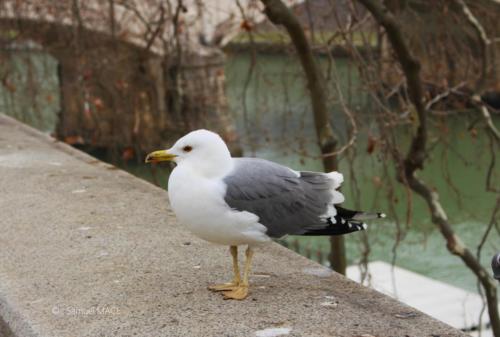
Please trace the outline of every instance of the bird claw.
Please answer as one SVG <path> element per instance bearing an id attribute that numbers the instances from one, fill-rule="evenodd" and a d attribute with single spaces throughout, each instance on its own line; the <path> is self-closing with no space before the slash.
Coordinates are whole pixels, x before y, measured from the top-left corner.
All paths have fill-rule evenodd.
<path id="1" fill-rule="evenodd" d="M 224 298 L 226 300 L 232 299 L 237 300 L 241 300 L 245 299 L 248 295 L 248 286 L 240 285 L 231 290 L 223 292 Z"/>
<path id="2" fill-rule="evenodd" d="M 238 286 L 238 284 L 233 282 L 228 282 L 230 283 L 217 284 L 208 286 L 208 288 L 209 290 L 217 292 L 222 291 L 228 291 L 236 289 Z"/>

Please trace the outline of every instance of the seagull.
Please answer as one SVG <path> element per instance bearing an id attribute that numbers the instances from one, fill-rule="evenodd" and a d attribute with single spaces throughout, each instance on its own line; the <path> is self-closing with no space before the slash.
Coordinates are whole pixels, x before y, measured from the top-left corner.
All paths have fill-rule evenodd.
<path id="1" fill-rule="evenodd" d="M 170 149 L 155 151 L 147 155 L 145 163 L 154 163 L 171 160 L 177 164 L 170 175 L 168 182 L 168 193 L 171 206 L 179 222 L 197 236 L 212 243 L 229 246 L 233 264 L 233 278 L 231 282 L 209 286 L 209 290 L 222 292 L 225 299 L 243 300 L 249 295 L 249 275 L 255 247 L 287 235 L 339 235 L 359 231 L 366 228 L 365 220 L 385 217 L 384 213 L 369 213 L 345 209 L 337 205 L 344 202 L 344 195 L 337 190 L 343 181 L 343 175 L 338 172 L 323 173 L 319 172 L 297 171 L 267 160 L 255 158 L 233 158 L 222 138 L 216 133 L 201 129 L 189 133 L 177 141 Z M 238 247 L 242 245 L 246 245 L 246 260 L 241 278 L 238 261 Z"/>

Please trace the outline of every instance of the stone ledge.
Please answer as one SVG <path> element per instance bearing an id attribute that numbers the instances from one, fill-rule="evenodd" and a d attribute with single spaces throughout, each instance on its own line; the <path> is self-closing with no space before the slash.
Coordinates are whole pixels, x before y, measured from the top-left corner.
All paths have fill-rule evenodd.
<path id="1" fill-rule="evenodd" d="M 169 208 L 165 191 L 78 151 L 0 114 L 0 336 L 259 336 L 278 328 L 292 336 L 467 336 L 462 333 L 382 294 L 359 285 L 277 244 L 269 244 L 255 255 L 251 296 L 245 301 L 224 301 L 220 295 L 206 291 L 207 284 L 228 280 L 231 276 L 230 258 L 227 249 L 204 242 L 194 237 L 178 224 Z"/>

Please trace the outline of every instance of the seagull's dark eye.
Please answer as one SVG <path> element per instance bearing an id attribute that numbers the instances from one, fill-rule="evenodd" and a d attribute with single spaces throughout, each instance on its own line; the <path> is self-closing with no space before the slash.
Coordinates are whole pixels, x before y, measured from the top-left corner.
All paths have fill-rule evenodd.
<path id="1" fill-rule="evenodd" d="M 186 152 L 190 152 L 192 149 L 192 147 L 190 146 L 185 146 L 184 148 L 183 146 L 183 151 Z"/>

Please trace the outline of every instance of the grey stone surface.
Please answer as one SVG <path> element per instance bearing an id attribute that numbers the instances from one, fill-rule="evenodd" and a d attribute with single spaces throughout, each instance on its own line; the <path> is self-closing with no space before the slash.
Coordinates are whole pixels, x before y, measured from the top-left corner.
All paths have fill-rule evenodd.
<path id="1" fill-rule="evenodd" d="M 231 279 L 230 258 L 226 248 L 209 244 L 194 237 L 180 226 L 169 208 L 166 192 L 148 183 L 73 149 L 8 118 L 0 115 L 0 318 L 0 334 L 24 336 L 263 336 L 262 330 L 282 328 L 292 336 L 461 336 L 460 332 L 419 312 L 370 289 L 358 285 L 276 244 L 271 244 L 258 251 L 255 257 L 250 298 L 244 301 L 224 301 L 221 296 L 206 289 L 208 284 Z"/>

